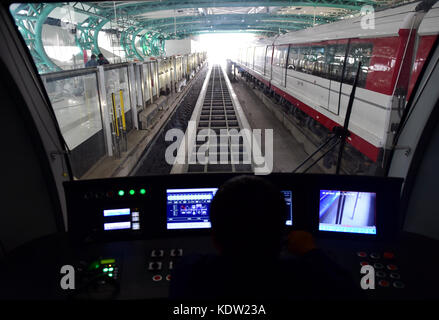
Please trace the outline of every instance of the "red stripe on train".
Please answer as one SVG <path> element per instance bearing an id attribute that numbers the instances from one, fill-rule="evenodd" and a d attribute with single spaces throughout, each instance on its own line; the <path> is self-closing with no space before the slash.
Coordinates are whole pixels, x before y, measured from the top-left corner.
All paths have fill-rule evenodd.
<path id="1" fill-rule="evenodd" d="M 271 84 L 272 89 L 278 94 L 299 108 L 304 112 L 323 125 L 327 128 L 332 131 L 334 126 L 339 126 L 339 124 L 327 117 L 301 101 L 278 88 Z M 380 149 L 354 133 L 350 132 L 351 134 L 346 141 L 366 156 L 371 160 L 375 162 L 377 161 L 380 153 Z"/>

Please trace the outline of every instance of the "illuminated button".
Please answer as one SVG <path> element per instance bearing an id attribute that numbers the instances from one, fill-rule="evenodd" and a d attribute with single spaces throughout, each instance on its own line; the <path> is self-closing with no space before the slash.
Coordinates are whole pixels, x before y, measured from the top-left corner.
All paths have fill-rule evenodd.
<path id="1" fill-rule="evenodd" d="M 377 283 L 382 287 L 389 287 L 390 283 L 386 280 L 381 280 Z"/>
<path id="2" fill-rule="evenodd" d="M 383 258 L 388 259 L 393 259 L 395 256 L 395 254 L 391 252 L 384 252 L 383 254 Z"/>
<path id="3" fill-rule="evenodd" d="M 367 255 L 367 253 L 365 252 L 358 252 L 357 255 L 358 257 L 365 258 Z"/>
<path id="4" fill-rule="evenodd" d="M 135 193 L 135 190 L 131 189 L 130 191 L 129 189 L 129 194 L 132 195 L 136 194 Z"/>
<path id="5" fill-rule="evenodd" d="M 141 188 L 139 192 L 141 192 L 139 193 L 143 195 L 146 194 L 146 190 L 142 188 L 142 190 Z"/>
<path id="6" fill-rule="evenodd" d="M 112 267 L 107 269 L 109 270 L 107 271 L 111 272 L 115 269 Z"/>
<path id="7" fill-rule="evenodd" d="M 112 273 L 108 273 L 109 278 L 110 277 L 113 277 L 113 274 Z"/>
<path id="8" fill-rule="evenodd" d="M 171 275 L 168 274 L 166 277 L 166 280 L 169 281 L 171 280 Z"/>
<path id="9" fill-rule="evenodd" d="M 380 254 L 378 253 L 371 253 L 370 256 L 372 259 L 379 259 L 380 258 Z"/>
<path id="10" fill-rule="evenodd" d="M 396 281 L 393 283 L 393 287 L 400 289 L 400 288 L 404 288 L 405 286 L 406 285 L 402 282 L 400 281 Z"/>
<path id="11" fill-rule="evenodd" d="M 107 272 L 108 270 L 108 268 L 104 268 L 103 271 L 103 272 Z"/>
<path id="12" fill-rule="evenodd" d="M 359 265 L 364 266 L 368 265 L 370 264 L 366 261 L 363 261 L 359 263 L 361 264 Z"/>
<path id="13" fill-rule="evenodd" d="M 391 273 L 390 276 L 392 279 L 400 279 L 400 274 L 396 273 Z"/>
<path id="14" fill-rule="evenodd" d="M 382 278 L 386 277 L 386 273 L 383 271 L 377 271 L 376 274 L 377 277 Z"/>
<path id="15" fill-rule="evenodd" d="M 387 269 L 391 271 L 399 270 L 398 269 L 398 267 L 397 266 L 393 264 L 389 264 L 388 266 L 387 264 Z"/>
<path id="16" fill-rule="evenodd" d="M 118 193 L 119 196 L 123 196 L 125 194 L 124 190 L 119 190 Z"/>
<path id="17" fill-rule="evenodd" d="M 383 269 L 384 267 L 384 265 L 380 263 L 376 263 L 373 265 L 375 269 Z"/>
<path id="18" fill-rule="evenodd" d="M 157 282 L 162 280 L 162 276 L 160 275 L 154 275 L 152 278 L 153 281 Z"/>

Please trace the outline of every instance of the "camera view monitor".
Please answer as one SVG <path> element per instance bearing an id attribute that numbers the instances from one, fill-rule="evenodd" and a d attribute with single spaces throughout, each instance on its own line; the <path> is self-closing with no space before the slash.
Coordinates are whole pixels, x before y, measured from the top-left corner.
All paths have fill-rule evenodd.
<path id="1" fill-rule="evenodd" d="M 333 190 L 320 190 L 319 213 L 319 230 L 323 231 L 353 233 L 373 235 L 376 235 L 376 193 L 370 192 L 347 191 Z"/>
<path id="2" fill-rule="evenodd" d="M 140 230 L 140 219 L 139 215 L 140 213 L 138 209 L 124 208 L 118 209 L 111 209 L 103 210 L 104 223 L 103 224 L 104 231 L 127 230 Z"/>
<path id="3" fill-rule="evenodd" d="M 210 216 L 210 204 L 218 188 L 187 188 L 182 189 L 167 189 L 166 193 L 167 199 L 167 229 L 203 229 L 211 227 Z M 292 225 L 292 191 L 282 191 L 287 205 L 286 221 L 286 225 Z"/>

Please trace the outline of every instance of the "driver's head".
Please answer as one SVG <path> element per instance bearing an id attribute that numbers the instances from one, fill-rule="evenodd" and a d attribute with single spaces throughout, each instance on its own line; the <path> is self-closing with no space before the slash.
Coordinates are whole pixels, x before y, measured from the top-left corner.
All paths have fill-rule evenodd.
<path id="1" fill-rule="evenodd" d="M 279 189 L 269 182 L 262 178 L 254 176 L 240 176 L 231 179 L 221 186 L 213 199 L 210 207 L 213 237 L 218 248 L 223 255 L 246 256 L 254 254 L 263 255 L 275 255 L 279 253 L 282 235 L 282 229 L 285 223 L 286 214 L 286 206 L 285 201 Z"/>

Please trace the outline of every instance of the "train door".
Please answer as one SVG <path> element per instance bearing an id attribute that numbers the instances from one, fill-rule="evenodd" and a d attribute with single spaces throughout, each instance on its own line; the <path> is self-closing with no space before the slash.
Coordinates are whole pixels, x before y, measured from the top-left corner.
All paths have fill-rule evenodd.
<path id="1" fill-rule="evenodd" d="M 347 49 L 349 44 L 345 43 L 336 42 L 338 43 L 329 44 L 327 47 L 327 53 L 328 53 L 326 57 L 328 65 L 329 91 L 327 106 L 329 111 L 337 115 L 340 113 L 339 106 L 340 90 L 340 86 L 342 79 L 342 75 L 344 67 L 344 63 Z"/>
<path id="2" fill-rule="evenodd" d="M 273 83 L 277 84 L 276 85 L 285 87 L 285 83 L 286 61 L 286 56 L 288 48 L 288 46 L 282 45 L 283 46 L 278 46 L 274 47 L 273 59 L 272 60 L 272 77 Z"/>
<path id="3" fill-rule="evenodd" d="M 265 57 L 265 61 L 264 74 L 270 81 L 272 78 L 272 62 L 273 50 L 273 46 L 267 46 L 266 54 Z"/>
<path id="4" fill-rule="evenodd" d="M 281 86 L 286 87 L 287 69 L 287 65 L 289 50 L 289 45 L 287 46 L 283 46 L 281 50 L 280 66 L 281 68 Z"/>
<path id="5" fill-rule="evenodd" d="M 314 75 L 312 83 L 314 84 L 313 89 L 314 96 L 313 99 L 316 104 L 324 109 L 328 109 L 328 97 L 330 93 L 330 81 L 327 76 L 327 65 L 325 59 L 327 46 L 323 45 L 316 45 L 311 47 L 309 52 L 308 59 L 309 59 L 308 66 L 310 74 Z"/>

